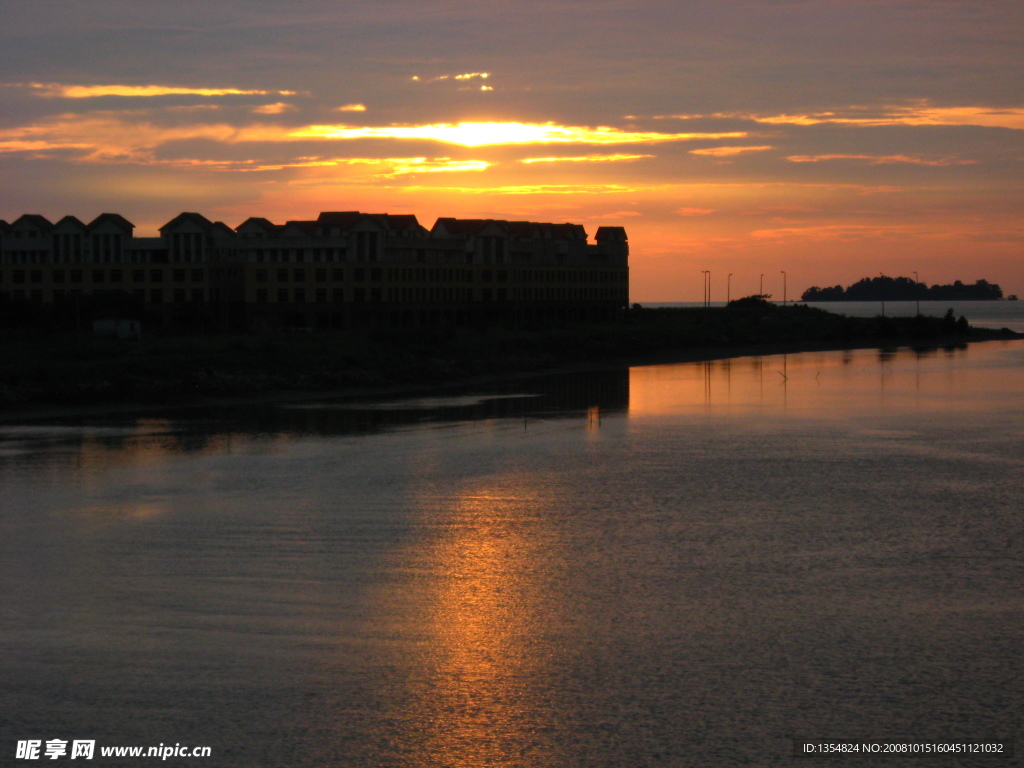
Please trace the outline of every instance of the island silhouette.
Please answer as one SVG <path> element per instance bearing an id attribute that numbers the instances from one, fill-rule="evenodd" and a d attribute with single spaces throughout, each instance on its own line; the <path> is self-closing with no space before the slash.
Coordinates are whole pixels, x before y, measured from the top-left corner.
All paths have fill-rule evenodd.
<path id="1" fill-rule="evenodd" d="M 836 301 L 913 301 L 940 300 L 944 301 L 967 300 L 998 300 L 1003 298 L 1003 292 L 999 285 L 981 279 L 972 284 L 966 284 L 958 280 L 951 284 L 929 286 L 907 277 L 882 276 L 864 278 L 846 288 L 839 285 L 823 288 L 815 286 L 808 288 L 802 295 L 802 300 L 813 302 Z"/>

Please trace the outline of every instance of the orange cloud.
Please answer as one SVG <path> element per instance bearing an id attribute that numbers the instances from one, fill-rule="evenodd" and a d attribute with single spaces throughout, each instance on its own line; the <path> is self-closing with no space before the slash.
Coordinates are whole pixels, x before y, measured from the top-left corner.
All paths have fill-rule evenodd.
<path id="1" fill-rule="evenodd" d="M 932 160 L 904 155 L 889 155 L 885 156 L 840 154 L 829 154 L 827 155 L 795 155 L 786 157 L 788 161 L 799 163 L 808 163 L 838 160 L 847 160 L 864 161 L 872 165 L 904 163 L 932 166 L 970 165 L 975 161 L 952 158 L 945 158 Z"/>
<path id="2" fill-rule="evenodd" d="M 151 85 L 138 86 L 116 85 L 81 86 L 56 83 L 28 83 L 28 87 L 38 90 L 40 96 L 78 99 L 106 96 L 139 97 L 151 97 L 171 95 L 191 95 L 207 97 L 230 95 L 295 95 L 295 91 L 253 90 L 245 90 L 229 88 L 197 88 Z"/>
<path id="3" fill-rule="evenodd" d="M 410 79 L 415 82 L 428 83 L 450 80 L 465 81 L 476 79 L 486 79 L 490 77 L 490 73 L 484 72 L 473 72 L 471 73 L 458 74 L 454 75 L 446 74 L 424 79 L 417 75 L 412 76 Z"/>
<path id="4" fill-rule="evenodd" d="M 367 107 L 363 104 L 359 103 L 352 103 L 337 107 L 334 111 L 345 112 L 363 112 L 367 111 Z"/>
<path id="5" fill-rule="evenodd" d="M 282 114 L 282 113 L 295 110 L 295 106 L 284 102 L 276 102 L 278 103 L 264 105 L 253 108 L 251 112 L 258 114 Z"/>
<path id="6" fill-rule="evenodd" d="M 923 104 L 911 106 L 887 106 L 874 110 L 863 107 L 852 107 L 842 114 L 833 111 L 805 114 L 759 115 L 755 114 L 741 114 L 717 115 L 721 117 L 742 117 L 769 124 L 815 125 L 824 123 L 867 126 L 907 125 L 911 126 L 928 125 L 945 125 L 995 127 L 1019 130 L 1024 130 L 1024 108 L 950 107 L 933 107 Z M 857 112 L 877 114 L 867 116 L 856 116 Z"/>
<path id="7" fill-rule="evenodd" d="M 630 161 L 655 157 L 654 155 L 646 154 L 613 154 L 609 155 L 594 155 L 563 157 L 549 157 L 527 158 L 518 161 L 525 164 L 560 162 L 615 162 Z"/>
<path id="8" fill-rule="evenodd" d="M 690 150 L 690 154 L 717 157 L 728 157 L 750 152 L 760 152 L 775 149 L 775 147 L 766 145 L 764 146 L 719 147 L 693 150 Z"/>

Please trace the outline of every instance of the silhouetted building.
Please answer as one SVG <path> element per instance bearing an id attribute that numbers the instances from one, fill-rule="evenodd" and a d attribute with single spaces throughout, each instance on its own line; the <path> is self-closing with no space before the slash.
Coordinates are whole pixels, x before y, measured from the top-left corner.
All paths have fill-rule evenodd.
<path id="1" fill-rule="evenodd" d="M 221 324 L 236 327 L 348 327 L 358 325 L 409 326 L 503 321 L 526 322 L 614 318 L 628 305 L 628 242 L 622 227 L 599 227 L 594 245 L 581 225 L 478 219 L 440 218 L 429 231 L 412 215 L 323 212 L 316 220 L 275 224 L 264 218 L 250 218 L 234 229 L 193 212 L 181 213 L 162 227 L 158 238 L 134 238 L 134 226 L 118 214 L 102 214 L 87 225 L 69 215 L 54 224 L 40 215 L 25 214 L 10 224 L 0 221 L 0 290 L 14 298 L 47 304 L 85 296 L 125 293 L 170 320 L 185 309 L 207 312 Z"/>

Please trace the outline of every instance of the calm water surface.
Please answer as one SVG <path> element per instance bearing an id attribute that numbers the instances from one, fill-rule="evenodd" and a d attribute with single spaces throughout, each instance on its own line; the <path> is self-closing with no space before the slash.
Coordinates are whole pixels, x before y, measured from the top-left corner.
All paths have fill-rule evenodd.
<path id="1" fill-rule="evenodd" d="M 855 317 L 873 317 L 884 314 L 890 317 L 914 317 L 919 309 L 923 316 L 941 317 L 951 308 L 957 317 L 965 316 L 973 326 L 995 329 L 1006 328 L 1018 332 L 1024 332 L 1024 301 L 940 301 L 885 301 L 883 310 L 882 302 L 872 301 L 798 302 L 834 313 Z M 657 307 L 701 307 L 702 302 L 678 302 L 674 303 L 645 303 L 644 306 Z M 724 307 L 726 302 L 713 302 L 711 306 Z M 792 298 L 789 303 L 795 303 Z"/>
<path id="2" fill-rule="evenodd" d="M 17 739 L 95 739 L 98 745 L 208 744 L 214 758 L 163 763 L 218 766 L 721 766 L 790 764 L 793 738 L 1009 738 L 1021 729 L 1024 535 L 1024 343 L 1000 342 L 926 353 L 862 351 L 763 357 L 528 380 L 510 389 L 373 403 L 328 403 L 0 428 L 0 765 L 12 764 Z M 930 758 L 927 766 L 1015 765 L 1014 758 Z"/>

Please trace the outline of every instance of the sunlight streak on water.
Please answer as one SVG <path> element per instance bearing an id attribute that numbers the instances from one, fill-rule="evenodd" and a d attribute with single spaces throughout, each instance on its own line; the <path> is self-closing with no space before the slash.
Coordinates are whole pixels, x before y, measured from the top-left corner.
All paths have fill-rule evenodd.
<path id="1" fill-rule="evenodd" d="M 793 737 L 1012 736 L 1021 706 L 1024 427 L 1024 346 L 1009 341 L 927 353 L 862 351 L 776 356 L 539 379 L 505 399 L 480 390 L 420 401 L 422 410 L 392 406 L 254 409 L 120 422 L 0 428 L 0 738 L 95 738 L 105 744 L 212 744 L 218 766 L 479 766 L 770 765 L 787 758 Z M 971 765 L 932 757 L 931 766 Z"/>

